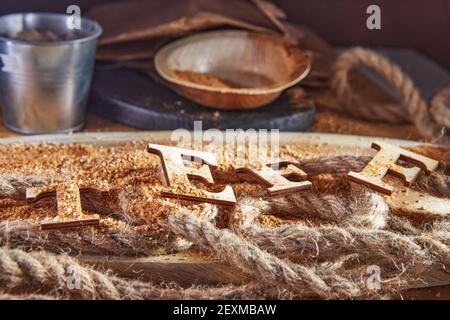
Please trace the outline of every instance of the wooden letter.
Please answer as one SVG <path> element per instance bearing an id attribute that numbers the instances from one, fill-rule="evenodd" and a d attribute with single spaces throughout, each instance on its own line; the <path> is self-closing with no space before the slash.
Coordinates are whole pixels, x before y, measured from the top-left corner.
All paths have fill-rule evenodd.
<path id="1" fill-rule="evenodd" d="M 429 175 L 438 165 L 438 161 L 434 160 L 389 144 L 384 142 L 377 141 L 371 144 L 373 148 L 379 151 L 374 157 L 360 173 L 352 172 L 348 172 L 348 178 L 357 183 L 362 184 L 376 191 L 389 195 L 394 191 L 394 187 L 383 182 L 384 176 L 388 173 L 401 178 L 406 186 L 410 186 L 419 173 L 421 168 Z M 398 165 L 397 162 L 400 159 L 414 163 L 417 167 L 406 168 Z"/>
<path id="2" fill-rule="evenodd" d="M 255 177 L 262 183 L 269 187 L 268 190 L 268 195 L 272 197 L 277 196 L 287 195 L 301 191 L 310 188 L 312 184 L 308 181 L 294 182 L 288 180 L 282 175 L 289 173 L 289 174 L 294 173 L 299 175 L 303 177 L 307 176 L 305 172 L 297 167 L 290 165 L 286 168 L 290 172 L 286 172 L 283 167 L 279 170 L 274 170 L 271 165 L 269 165 L 258 171 L 247 168 L 240 168 L 235 171 L 238 173 L 250 173 Z"/>
<path id="3" fill-rule="evenodd" d="M 81 205 L 80 192 L 99 192 L 103 194 L 108 193 L 108 189 L 106 185 L 94 187 L 90 185 L 88 186 L 78 186 L 78 184 L 70 181 L 59 181 L 46 186 L 35 188 L 26 188 L 26 198 L 27 202 L 35 202 L 45 198 L 52 197 L 56 195 L 58 215 L 57 219 L 54 221 L 46 221 L 41 222 L 41 229 L 46 231 L 55 230 L 69 229 L 88 226 L 98 226 L 100 222 L 98 215 L 87 215 L 83 214 Z"/>
<path id="4" fill-rule="evenodd" d="M 235 196 L 231 186 L 226 186 L 224 190 L 218 193 L 209 192 L 196 188 L 189 183 L 189 178 L 194 178 L 199 179 L 209 184 L 215 184 L 208 166 L 217 166 L 217 162 L 214 155 L 210 153 L 186 149 L 153 144 L 150 144 L 146 147 L 148 152 L 158 155 L 161 159 L 166 181 L 170 189 L 161 193 L 163 197 L 175 198 L 193 201 L 199 201 L 227 205 L 234 205 L 236 202 Z M 190 167 L 186 167 L 182 161 L 187 157 L 191 160 L 194 159 L 202 163 L 201 168 Z"/>

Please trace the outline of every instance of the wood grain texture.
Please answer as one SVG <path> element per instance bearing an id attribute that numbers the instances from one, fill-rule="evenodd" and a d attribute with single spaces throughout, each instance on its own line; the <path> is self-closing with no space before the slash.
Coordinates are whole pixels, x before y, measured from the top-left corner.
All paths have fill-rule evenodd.
<path id="1" fill-rule="evenodd" d="M 221 261 L 192 254 L 174 254 L 174 255 L 140 258 L 115 258 L 100 256 L 82 256 L 81 261 L 87 264 L 110 269 L 120 275 L 125 277 L 140 278 L 144 280 L 159 282 L 176 282 L 184 286 L 189 286 L 193 284 L 205 284 L 209 285 L 230 284 L 242 284 L 250 279 L 244 274 L 237 269 Z M 435 286 L 450 285 L 450 275 L 440 266 L 423 267 L 423 278 L 420 280 L 411 280 L 408 284 L 408 288 L 422 288 Z"/>
<path id="2" fill-rule="evenodd" d="M 219 260 L 209 259 L 203 256 L 192 254 L 176 254 L 170 255 L 140 258 L 121 258 L 90 256 L 85 256 L 81 257 L 81 261 L 88 264 L 110 269 L 122 276 L 134 278 L 140 278 L 144 280 L 159 282 L 175 282 L 185 286 L 189 286 L 195 283 L 212 285 L 223 284 L 240 284 L 245 282 L 248 278 L 236 269 Z"/>
<path id="3" fill-rule="evenodd" d="M 84 219 L 79 219 L 59 221 L 41 222 L 40 227 L 41 225 L 41 230 L 45 231 L 64 230 L 87 227 L 96 227 L 100 226 L 100 219 L 98 218 L 88 218 Z"/>

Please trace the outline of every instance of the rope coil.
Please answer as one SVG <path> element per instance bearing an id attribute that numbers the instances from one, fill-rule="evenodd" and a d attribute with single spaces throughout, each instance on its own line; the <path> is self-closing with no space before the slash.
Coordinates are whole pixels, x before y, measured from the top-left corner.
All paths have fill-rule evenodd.
<path id="1" fill-rule="evenodd" d="M 446 106 L 450 101 L 450 87 L 443 90 L 436 95 L 429 104 L 422 98 L 420 93 L 413 83 L 410 77 L 397 66 L 381 55 L 369 50 L 361 48 L 354 48 L 340 55 L 333 65 L 330 85 L 342 107 L 345 111 L 355 116 L 370 120 L 378 120 L 390 123 L 398 123 L 409 121 L 415 124 L 418 130 L 424 138 L 437 141 L 446 145 L 450 144 L 450 137 L 445 133 L 445 129 L 450 129 L 450 109 Z M 365 101 L 351 87 L 349 79 L 349 72 L 359 64 L 363 64 L 371 68 L 383 77 L 394 89 L 400 98 L 401 105 L 387 104 L 381 104 Z"/>

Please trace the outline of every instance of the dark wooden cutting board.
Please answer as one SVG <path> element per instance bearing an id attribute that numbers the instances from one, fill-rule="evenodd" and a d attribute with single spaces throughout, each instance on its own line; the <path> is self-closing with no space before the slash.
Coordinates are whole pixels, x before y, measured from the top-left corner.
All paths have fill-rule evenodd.
<path id="1" fill-rule="evenodd" d="M 239 128 L 246 129 L 250 128 L 259 129 L 279 129 L 285 131 L 305 131 L 313 125 L 315 109 L 313 105 L 299 107 L 291 104 L 287 92 L 283 93 L 278 99 L 269 105 L 254 110 L 244 111 L 219 111 L 214 109 L 203 107 L 180 96 L 162 84 L 154 80 L 148 75 L 142 72 L 123 67 L 113 68 L 98 67 L 95 72 L 89 105 L 90 110 L 112 121 L 147 130 L 170 130 L 179 128 L 194 129 L 194 120 L 202 120 L 202 128 L 234 129 Z"/>

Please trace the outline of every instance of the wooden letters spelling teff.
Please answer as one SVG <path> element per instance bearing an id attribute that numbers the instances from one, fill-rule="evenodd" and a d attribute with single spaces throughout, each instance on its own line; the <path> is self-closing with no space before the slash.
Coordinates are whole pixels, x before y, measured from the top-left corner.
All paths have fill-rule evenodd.
<path id="1" fill-rule="evenodd" d="M 158 155 L 161 159 L 164 173 L 169 189 L 162 192 L 162 196 L 167 197 L 195 201 L 200 201 L 226 205 L 234 205 L 236 202 L 235 196 L 231 186 L 226 186 L 223 191 L 216 193 L 196 189 L 189 183 L 189 178 L 194 178 L 199 179 L 209 184 L 214 183 L 210 170 L 208 166 L 217 166 L 217 161 L 213 154 L 207 152 L 203 152 L 192 150 L 153 144 L 150 144 L 146 147 L 148 152 Z M 183 157 L 197 160 L 202 162 L 203 164 L 200 168 L 186 167 L 183 162 Z"/>
<path id="2" fill-rule="evenodd" d="M 348 172 L 348 178 L 357 183 L 362 184 L 376 191 L 389 195 L 394 191 L 395 188 L 383 182 L 384 176 L 389 173 L 402 178 L 406 186 L 410 186 L 419 173 L 422 168 L 428 175 L 437 168 L 439 162 L 434 160 L 404 149 L 382 142 L 377 141 L 371 144 L 373 148 L 379 151 L 374 157 L 360 173 L 352 172 Z M 396 163 L 400 159 L 411 162 L 418 167 L 404 168 Z"/>
<path id="3" fill-rule="evenodd" d="M 227 185 L 221 192 L 211 192 L 197 188 L 190 183 L 189 179 L 198 179 L 212 186 L 214 182 L 209 166 L 217 167 L 217 160 L 211 153 L 154 144 L 147 145 L 147 151 L 160 157 L 168 188 L 162 191 L 161 196 L 185 200 L 205 202 L 226 205 L 234 205 L 236 200 L 232 187 Z M 384 183 L 383 178 L 389 173 L 398 176 L 404 180 L 405 185 L 410 186 L 422 168 L 428 175 L 437 168 L 439 162 L 410 151 L 382 142 L 374 142 L 371 147 L 379 151 L 360 173 L 348 172 L 348 179 L 388 195 L 393 193 L 394 187 Z M 58 218 L 52 222 L 42 222 L 40 227 L 44 230 L 65 229 L 87 226 L 99 226 L 99 217 L 83 215 L 81 204 L 80 193 L 96 191 L 103 195 L 108 193 L 109 188 L 106 183 L 101 186 L 81 185 L 68 181 L 58 181 L 46 186 L 35 188 L 27 188 L 26 193 L 27 202 L 33 202 L 43 198 L 56 195 L 58 210 Z M 290 162 L 279 162 L 289 166 L 287 171 L 282 167 L 279 171 L 272 166 L 265 166 L 259 170 L 254 170 L 246 167 L 237 169 L 237 173 L 242 172 L 251 174 L 268 187 L 267 195 L 271 197 L 287 195 L 307 189 L 312 186 L 310 181 L 291 181 L 286 178 L 287 174 L 296 174 L 306 179 L 306 173 Z M 403 167 L 396 163 L 400 160 L 412 162 L 416 167 Z M 199 165 L 193 166 L 185 165 L 184 160 L 195 160 Z"/>
<path id="4" fill-rule="evenodd" d="M 301 191 L 310 188 L 312 184 L 308 181 L 294 182 L 289 180 L 283 176 L 284 171 L 282 167 L 280 170 L 275 170 L 272 168 L 273 164 L 269 166 L 264 166 L 261 170 L 257 171 L 245 167 L 237 169 L 237 173 L 247 173 L 251 174 L 268 187 L 267 193 L 270 197 L 287 195 Z M 307 176 L 304 171 L 292 165 L 289 165 L 289 168 L 295 172 L 291 172 L 303 177 Z"/>
<path id="5" fill-rule="evenodd" d="M 70 181 L 59 181 L 58 183 L 37 188 L 28 188 L 26 191 L 26 198 L 27 202 L 35 202 L 41 199 L 50 197 L 56 195 L 57 202 L 58 218 L 54 221 L 49 221 L 41 222 L 41 229 L 46 231 L 68 229 L 90 226 L 98 226 L 100 222 L 98 215 L 87 215 L 83 214 L 81 205 L 80 192 L 89 192 L 93 191 L 102 193 L 103 194 L 108 193 L 108 189 L 105 185 L 101 186 L 80 186 L 77 184 Z"/>

